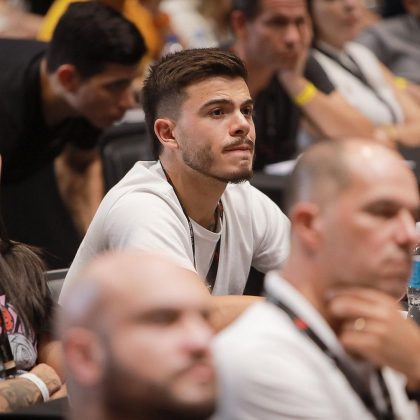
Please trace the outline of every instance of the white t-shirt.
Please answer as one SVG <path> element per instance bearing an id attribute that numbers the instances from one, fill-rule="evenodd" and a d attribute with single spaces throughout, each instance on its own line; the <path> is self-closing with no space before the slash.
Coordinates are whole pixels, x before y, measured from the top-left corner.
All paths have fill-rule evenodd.
<path id="1" fill-rule="evenodd" d="M 216 419 L 243 420 L 313 419 L 324 420 L 374 420 L 343 374 L 326 354 L 294 325 L 289 316 L 273 304 L 265 301 L 253 305 L 235 322 L 216 337 L 214 348 L 220 383 L 219 391 L 220 401 Z M 295 289 L 274 271 L 266 276 L 266 290 L 291 308 L 339 358 L 365 379 L 377 401 L 383 403 L 372 365 L 365 362 L 357 362 L 348 356 L 330 327 L 310 303 Z M 396 418 L 407 420 L 419 418 L 416 403 L 408 400 L 405 391 L 405 378 L 388 368 L 382 370 L 391 399 Z"/>
<path id="2" fill-rule="evenodd" d="M 195 271 L 189 224 L 172 187 L 167 181 L 160 165 L 155 162 L 137 162 L 124 178 L 105 196 L 91 224 L 66 277 L 60 297 L 60 301 L 79 270 L 97 254 L 103 251 L 113 249 L 136 248 L 164 253 L 176 259 L 184 267 Z M 288 255 L 290 222 L 274 202 L 247 182 L 239 184 L 228 184 L 221 198 L 223 206 L 223 221 L 219 221 L 218 232 L 211 232 L 193 222 L 197 271 L 203 278 L 207 274 L 217 241 L 221 237 L 219 264 L 213 294 L 221 295 L 232 294 L 242 294 L 244 289 L 251 265 L 260 271 L 265 272 L 279 267 Z"/>
<path id="3" fill-rule="evenodd" d="M 404 121 L 404 116 L 403 111 L 396 97 L 392 88 L 384 77 L 380 64 L 375 55 L 364 46 L 360 44 L 350 42 L 345 45 L 344 52 L 342 53 L 325 44 L 319 44 L 334 56 L 345 58 L 346 53 L 355 61 L 372 88 L 368 87 L 360 80 L 333 59 L 318 50 L 313 51 L 314 56 L 322 67 L 334 85 L 347 101 L 357 109 L 371 121 L 374 125 L 380 125 L 394 123 L 400 123 Z M 393 117 L 392 112 L 397 119 L 393 122 Z"/>

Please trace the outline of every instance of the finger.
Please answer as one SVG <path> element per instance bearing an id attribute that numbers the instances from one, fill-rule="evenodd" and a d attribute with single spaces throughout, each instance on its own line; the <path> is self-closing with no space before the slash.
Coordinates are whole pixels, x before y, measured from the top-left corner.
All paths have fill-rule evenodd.
<path id="1" fill-rule="evenodd" d="M 329 289 L 326 295 L 326 299 L 328 300 L 336 298 L 338 296 L 351 296 L 372 303 L 376 303 L 381 302 L 386 303 L 390 305 L 395 304 L 395 299 L 387 294 L 381 291 L 372 288 L 364 287 L 343 287 L 339 288 Z"/>
<path id="2" fill-rule="evenodd" d="M 373 320 L 383 321 L 389 320 L 390 316 L 398 313 L 394 306 L 389 307 L 389 305 L 377 304 L 373 304 L 369 302 L 353 296 L 346 296 L 339 296 L 328 302 L 327 309 L 330 315 L 337 319 L 342 320 L 350 319 L 354 320 L 360 317 Z"/>
<path id="3" fill-rule="evenodd" d="M 379 351 L 383 346 L 375 335 L 348 330 L 340 335 L 340 341 L 345 350 L 351 355 L 368 361 L 378 366 L 383 365 L 385 361 L 381 351 Z"/>

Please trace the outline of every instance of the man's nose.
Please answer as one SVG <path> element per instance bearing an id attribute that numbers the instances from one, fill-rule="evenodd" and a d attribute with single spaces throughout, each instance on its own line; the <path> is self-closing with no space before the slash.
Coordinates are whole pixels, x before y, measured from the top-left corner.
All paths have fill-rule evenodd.
<path id="1" fill-rule="evenodd" d="M 232 123 L 231 128 L 231 133 L 230 133 L 233 137 L 236 136 L 246 136 L 249 132 L 251 128 L 252 123 L 253 125 L 252 119 L 246 117 L 242 112 L 238 111 L 238 112 L 234 114 Z"/>
<path id="2" fill-rule="evenodd" d="M 291 23 L 286 26 L 285 31 L 283 35 L 285 44 L 288 45 L 295 45 L 295 44 L 300 42 L 301 38 L 301 33 L 297 25 Z"/>
<path id="3" fill-rule="evenodd" d="M 185 343 L 185 347 L 189 350 L 194 351 L 206 352 L 210 350 L 210 346 L 212 338 L 214 333 L 207 320 L 198 315 L 196 317 L 192 317 L 184 322 Z"/>
<path id="4" fill-rule="evenodd" d="M 398 242 L 403 245 L 407 245 L 411 248 L 415 246 L 419 241 L 419 234 L 416 230 L 416 224 L 414 218 L 411 213 L 407 210 L 401 210 L 399 217 L 400 222 L 397 229 L 396 233 Z"/>

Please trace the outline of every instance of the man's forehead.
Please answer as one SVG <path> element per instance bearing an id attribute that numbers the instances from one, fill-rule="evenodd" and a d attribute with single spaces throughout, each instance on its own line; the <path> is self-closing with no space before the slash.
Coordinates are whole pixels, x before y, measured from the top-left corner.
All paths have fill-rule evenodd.
<path id="1" fill-rule="evenodd" d="M 251 98 L 248 86 L 245 80 L 240 77 L 214 76 L 191 84 L 185 88 L 186 100 L 198 100 L 203 103 L 211 100 L 233 98 L 239 101 L 247 101 Z"/>
<path id="2" fill-rule="evenodd" d="M 378 201 L 390 203 L 415 210 L 419 205 L 419 198 L 417 181 L 414 175 L 406 165 L 404 161 L 395 160 L 383 161 L 379 160 L 379 162 L 371 162 L 371 167 L 362 160 L 349 165 L 349 186 L 344 192 L 353 197 L 354 200 L 359 200 L 362 202 L 370 202 Z"/>
<path id="3" fill-rule="evenodd" d="M 136 77 L 139 73 L 139 69 L 138 65 L 125 65 L 112 63 L 108 63 L 102 71 L 92 76 L 91 79 L 92 79 L 104 82 L 104 83 L 117 80 L 130 80 Z"/>
<path id="4" fill-rule="evenodd" d="M 269 13 L 277 14 L 281 15 L 290 13 L 291 12 L 296 13 L 300 15 L 306 15 L 307 11 L 307 3 L 303 0 L 261 0 L 261 7 L 260 14 Z"/>

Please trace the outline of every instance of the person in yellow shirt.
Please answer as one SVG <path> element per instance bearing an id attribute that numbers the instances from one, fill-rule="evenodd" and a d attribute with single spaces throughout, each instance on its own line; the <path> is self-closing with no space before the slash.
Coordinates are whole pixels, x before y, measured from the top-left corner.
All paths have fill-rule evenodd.
<path id="1" fill-rule="evenodd" d="M 129 20 L 135 24 L 144 37 L 149 53 L 149 59 L 155 59 L 159 57 L 164 43 L 165 32 L 169 27 L 169 19 L 165 19 L 161 12 L 154 14 L 138 0 L 98 0 L 101 2 L 119 11 Z M 57 23 L 61 16 L 67 9 L 70 4 L 81 0 L 55 0 L 50 8 L 44 18 L 38 35 L 38 39 L 44 41 L 49 41 Z M 92 1 L 90 0 L 82 0 L 85 1 Z"/>

